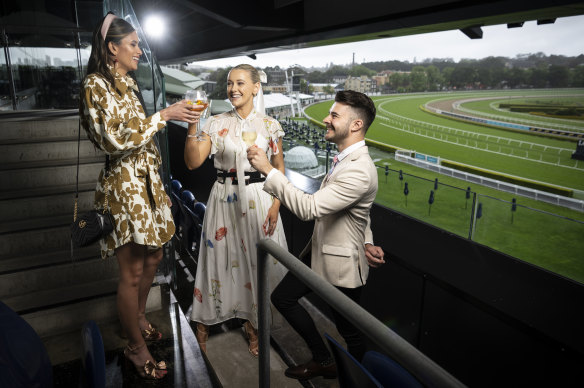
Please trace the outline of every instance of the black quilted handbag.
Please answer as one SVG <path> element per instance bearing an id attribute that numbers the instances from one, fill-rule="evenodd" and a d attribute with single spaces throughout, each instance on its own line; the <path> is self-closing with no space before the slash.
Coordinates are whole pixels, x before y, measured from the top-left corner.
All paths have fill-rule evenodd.
<path id="1" fill-rule="evenodd" d="M 83 214 L 78 217 L 78 196 L 79 174 L 79 152 L 81 132 L 81 126 L 79 123 L 78 144 L 77 177 L 76 180 L 76 193 L 74 207 L 74 221 L 70 226 L 72 247 L 85 247 L 106 236 L 113 231 L 114 227 L 113 217 L 108 211 L 109 189 L 107 183 L 105 187 L 105 201 L 103 209 L 89 211 Z M 105 169 L 105 177 L 109 172 L 109 156 L 106 154 Z M 71 255 L 73 259 L 73 250 L 71 250 Z"/>
<path id="2" fill-rule="evenodd" d="M 93 210 L 79 216 L 71 225 L 71 238 L 75 247 L 83 247 L 89 245 L 98 240 L 106 236 L 113 231 L 113 226 L 114 224 L 110 213 L 102 210 Z"/>

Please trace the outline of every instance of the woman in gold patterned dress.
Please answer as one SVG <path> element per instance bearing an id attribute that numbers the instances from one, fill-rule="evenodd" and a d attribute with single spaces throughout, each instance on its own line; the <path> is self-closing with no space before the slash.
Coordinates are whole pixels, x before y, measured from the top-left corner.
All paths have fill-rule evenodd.
<path id="1" fill-rule="evenodd" d="M 153 135 L 166 126 L 167 119 L 194 123 L 198 121 L 199 113 L 188 109 L 184 100 L 147 117 L 135 92 L 139 90 L 134 80 L 127 73 L 137 70 L 141 52 L 137 31 L 127 22 L 109 12 L 94 31 L 92 46 L 87 73 L 81 89 L 80 110 L 81 123 L 91 141 L 107 155 L 108 160 L 98 179 L 95 197 L 95 208 L 103 207 L 106 202 L 115 224 L 114 231 L 100 242 L 102 259 L 115 255 L 119 264 L 120 276 L 117 293 L 117 304 L 120 323 L 129 343 L 124 352 L 126 359 L 133 363 L 141 377 L 149 379 L 161 379 L 166 373 L 164 362 L 156 362 L 148 350 L 145 340 L 158 340 L 163 336 L 147 320 L 145 314 L 146 300 L 157 268 L 162 256 L 161 246 L 172 238 L 175 228 L 170 209 L 170 202 L 165 192 L 158 170 L 161 163 L 160 154 Z"/>

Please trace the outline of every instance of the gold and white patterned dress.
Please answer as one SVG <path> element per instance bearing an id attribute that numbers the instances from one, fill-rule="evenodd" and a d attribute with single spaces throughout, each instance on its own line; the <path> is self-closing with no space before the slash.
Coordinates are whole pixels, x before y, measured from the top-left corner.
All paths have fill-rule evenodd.
<path id="1" fill-rule="evenodd" d="M 256 245 L 259 240 L 268 237 L 286 249 L 288 249 L 280 216 L 273 236 L 266 236 L 262 228 L 273 201 L 272 197 L 262 190 L 263 182 L 253 183 L 246 185 L 231 185 L 232 178 L 226 178 L 224 183 L 215 182 L 210 194 L 203 222 L 203 230 L 195 283 L 191 320 L 210 325 L 218 323 L 234 318 L 242 318 L 250 321 L 257 328 L 257 254 Z M 214 156 L 214 166 L 219 170 L 235 172 L 238 165 L 242 171 L 253 171 L 247 159 L 246 146 L 241 137 L 241 127 L 247 125 L 253 127 L 257 133 L 256 145 L 265 150 L 268 156 L 279 153 L 278 140 L 285 135 L 280 125 L 275 119 L 253 111 L 244 120 L 233 110 L 210 118 L 205 124 L 203 131 L 211 137 L 212 147 L 211 152 Z M 271 257 L 270 262 L 270 285 L 273 290 L 287 271 L 283 265 Z M 241 198 L 246 198 L 248 206 L 244 207 Z"/>
<path id="2" fill-rule="evenodd" d="M 108 207 L 114 219 L 114 231 L 100 242 L 102 259 L 114 255 L 114 249 L 132 241 L 153 248 L 160 247 L 174 236 L 175 227 L 162 182 L 158 171 L 161 164 L 161 158 L 153 136 L 167 124 L 158 113 L 146 118 L 142 105 L 133 90 L 138 88 L 132 78 L 115 73 L 115 85 L 113 86 L 101 75 L 95 73 L 87 76 L 82 87 L 80 106 L 81 123 L 91 141 L 111 158 L 108 177 L 104 176 L 105 166 L 98 178 L 95 196 L 95 208 L 103 208 L 106 187 L 108 191 Z"/>

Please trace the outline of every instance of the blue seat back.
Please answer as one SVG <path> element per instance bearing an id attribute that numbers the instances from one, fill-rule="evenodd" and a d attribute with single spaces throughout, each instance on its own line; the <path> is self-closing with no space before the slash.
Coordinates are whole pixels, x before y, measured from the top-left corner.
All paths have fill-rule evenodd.
<path id="1" fill-rule="evenodd" d="M 337 366 L 338 379 L 340 388 L 384 388 L 367 369 L 359 362 L 345 349 L 335 340 L 326 333 L 325 334 L 325 338 L 327 339 Z"/>
<path id="2" fill-rule="evenodd" d="M 7 305 L 0 301 L 0 387 L 53 387 L 53 369 L 47 352 L 41 339 L 30 325 Z"/>
<path id="3" fill-rule="evenodd" d="M 423 388 L 423 385 L 404 368 L 390 357 L 375 351 L 369 351 L 363 356 L 362 365 L 385 387 Z"/>
<path id="4" fill-rule="evenodd" d="M 182 193 L 181 197 L 186 206 L 191 210 L 194 211 L 194 206 L 196 202 L 196 198 L 190 190 L 184 190 Z"/>
<path id="5" fill-rule="evenodd" d="M 90 320 L 84 324 L 81 335 L 82 337 L 82 382 L 84 387 L 93 388 L 104 388 L 106 383 L 105 358 L 105 352 L 102 337 L 99 329 L 97 325 L 94 321 Z"/>
<path id="6" fill-rule="evenodd" d="M 199 202 L 196 202 L 194 206 L 193 212 L 198 216 L 200 220 L 203 220 L 205 215 L 206 207 L 203 203 Z"/>
<path id="7" fill-rule="evenodd" d="M 171 183 L 172 191 L 178 195 L 180 195 L 182 190 L 182 184 L 177 180 L 172 180 Z"/>

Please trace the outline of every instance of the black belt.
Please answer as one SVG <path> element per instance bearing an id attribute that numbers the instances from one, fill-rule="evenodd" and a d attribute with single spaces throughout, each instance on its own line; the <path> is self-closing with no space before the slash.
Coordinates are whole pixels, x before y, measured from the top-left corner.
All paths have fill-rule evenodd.
<path id="1" fill-rule="evenodd" d="M 262 176 L 260 172 L 256 171 L 252 172 L 248 172 L 244 172 L 245 176 L 250 178 L 245 180 L 245 184 L 264 182 L 266 178 Z M 224 184 L 226 178 L 236 178 L 237 174 L 236 172 L 229 172 L 222 170 L 217 170 L 217 182 Z M 237 185 L 239 180 L 233 179 L 231 184 Z"/>

